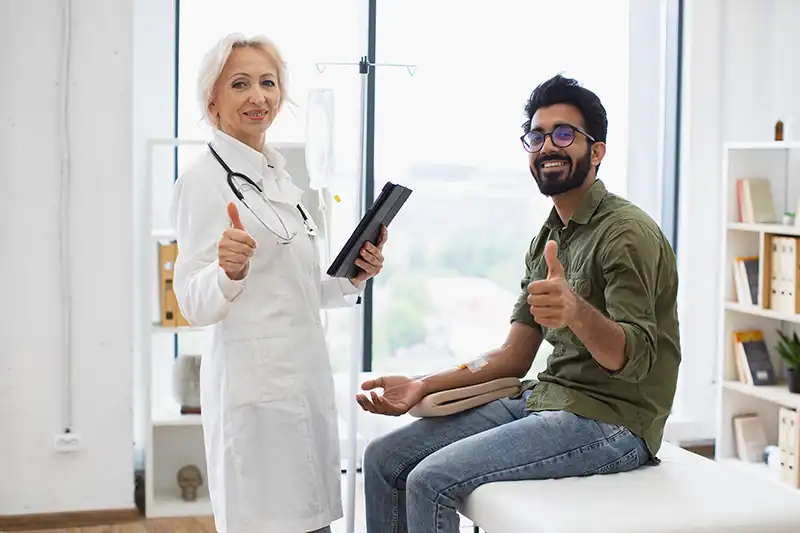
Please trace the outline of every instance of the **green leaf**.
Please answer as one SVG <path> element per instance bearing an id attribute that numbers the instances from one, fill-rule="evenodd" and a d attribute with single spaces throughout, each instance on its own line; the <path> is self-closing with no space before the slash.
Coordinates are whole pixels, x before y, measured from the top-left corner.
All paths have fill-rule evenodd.
<path id="1" fill-rule="evenodd" d="M 780 340 L 775 347 L 781 357 L 789 367 L 796 369 L 800 368 L 800 339 L 798 336 L 797 332 L 793 332 L 792 337 L 789 337 L 780 330 L 776 330 Z"/>

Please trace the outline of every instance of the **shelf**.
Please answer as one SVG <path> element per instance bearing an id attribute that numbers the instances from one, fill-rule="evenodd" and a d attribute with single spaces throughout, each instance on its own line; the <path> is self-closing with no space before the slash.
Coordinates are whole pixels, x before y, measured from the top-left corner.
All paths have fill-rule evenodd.
<path id="1" fill-rule="evenodd" d="M 174 517 L 208 516 L 212 515 L 212 510 L 210 498 L 208 496 L 200 497 L 194 502 L 185 502 L 180 497 L 174 496 L 161 496 L 155 495 L 152 506 L 147 508 L 147 516 L 155 518 Z"/>
<path id="2" fill-rule="evenodd" d="M 187 326 L 173 327 L 163 327 L 156 323 L 152 325 L 153 332 L 160 333 L 165 333 L 174 334 L 195 332 L 199 332 L 204 330 L 206 328 L 200 327 Z"/>
<path id="3" fill-rule="evenodd" d="M 163 240 L 167 240 L 172 241 L 176 239 L 175 231 L 167 229 L 163 229 L 161 230 L 154 230 L 150 233 L 154 239 Z"/>
<path id="4" fill-rule="evenodd" d="M 790 226 L 781 224 L 761 224 L 734 222 L 729 222 L 727 225 L 728 230 L 737 231 L 762 233 L 796 236 L 800 236 L 800 226 L 794 225 Z"/>
<path id="5" fill-rule="evenodd" d="M 800 324 L 800 314 L 793 314 L 766 309 L 754 305 L 746 304 L 742 304 L 734 302 L 725 302 L 725 309 L 735 312 L 773 319 L 785 322 L 790 322 Z"/>
<path id="6" fill-rule="evenodd" d="M 724 145 L 726 149 L 731 150 L 777 150 L 800 149 L 800 142 L 792 141 L 763 141 L 761 142 L 729 142 Z"/>
<path id="7" fill-rule="evenodd" d="M 202 424 L 201 419 L 201 415 L 197 414 L 181 414 L 179 405 L 171 402 L 169 405 L 156 408 L 154 406 L 151 419 L 153 426 L 161 427 L 170 426 L 199 426 Z"/>
<path id="8" fill-rule="evenodd" d="M 777 405 L 795 409 L 800 409 L 800 394 L 790 393 L 785 383 L 771 386 L 756 386 L 750 385 L 737 381 L 723 381 L 723 388 L 745 395 L 767 401 Z"/>

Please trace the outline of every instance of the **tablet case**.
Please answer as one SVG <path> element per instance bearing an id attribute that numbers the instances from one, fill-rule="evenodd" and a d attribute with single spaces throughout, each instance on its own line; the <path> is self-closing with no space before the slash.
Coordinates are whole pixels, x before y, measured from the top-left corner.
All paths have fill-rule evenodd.
<path id="1" fill-rule="evenodd" d="M 410 415 L 419 418 L 446 416 L 486 404 L 497 399 L 508 397 L 518 394 L 521 388 L 521 381 L 517 378 L 510 377 L 496 379 L 491 381 L 475 385 L 442 391 L 427 395 L 409 411 Z"/>
<path id="2" fill-rule="evenodd" d="M 353 232 L 326 272 L 330 277 L 351 279 L 357 276 L 361 270 L 355 263 L 365 242 L 369 240 L 372 244 L 376 245 L 379 239 L 382 225 L 388 227 L 391 222 L 410 195 L 412 190 L 400 185 L 387 182 L 380 194 L 373 204 L 367 211 Z"/>

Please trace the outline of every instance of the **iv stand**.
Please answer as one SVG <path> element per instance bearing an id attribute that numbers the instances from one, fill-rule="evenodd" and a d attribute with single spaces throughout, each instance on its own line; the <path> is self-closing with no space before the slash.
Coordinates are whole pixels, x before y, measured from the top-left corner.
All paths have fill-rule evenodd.
<path id="1" fill-rule="evenodd" d="M 359 208 L 358 219 L 362 217 L 368 208 L 367 203 L 372 203 L 373 199 L 364 198 L 363 192 L 366 184 L 366 145 L 367 91 L 368 75 L 370 67 L 381 66 L 406 68 L 412 77 L 416 71 L 416 65 L 369 63 L 367 56 L 363 56 L 358 63 L 344 63 L 338 62 L 316 63 L 316 68 L 321 75 L 328 65 L 342 66 L 351 66 L 358 65 L 361 78 L 359 160 L 358 158 L 359 185 L 357 193 L 357 204 Z M 348 444 L 347 485 L 346 533 L 355 533 L 355 498 L 357 458 L 358 448 L 357 443 L 358 427 L 358 406 L 354 398 L 350 398 L 348 416 Z M 359 387 L 359 375 L 362 369 L 361 364 L 364 355 L 350 357 L 349 380 L 349 394 L 355 394 Z M 354 338 L 363 341 L 361 337 L 363 330 L 363 313 L 360 313 L 355 325 Z"/>

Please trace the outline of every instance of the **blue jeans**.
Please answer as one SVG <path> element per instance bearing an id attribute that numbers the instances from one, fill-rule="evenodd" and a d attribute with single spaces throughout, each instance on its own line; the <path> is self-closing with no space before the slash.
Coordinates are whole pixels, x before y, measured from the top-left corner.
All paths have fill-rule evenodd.
<path id="1" fill-rule="evenodd" d="M 459 523 L 458 510 L 468 495 L 481 484 L 502 481 L 541 479 L 616 473 L 635 469 L 647 463 L 650 458 L 644 441 L 625 428 L 581 417 L 565 411 L 527 412 L 524 398 L 501 400 L 447 417 L 421 419 L 371 442 L 366 449 L 363 466 L 366 503 L 367 533 L 458 533 Z"/>

